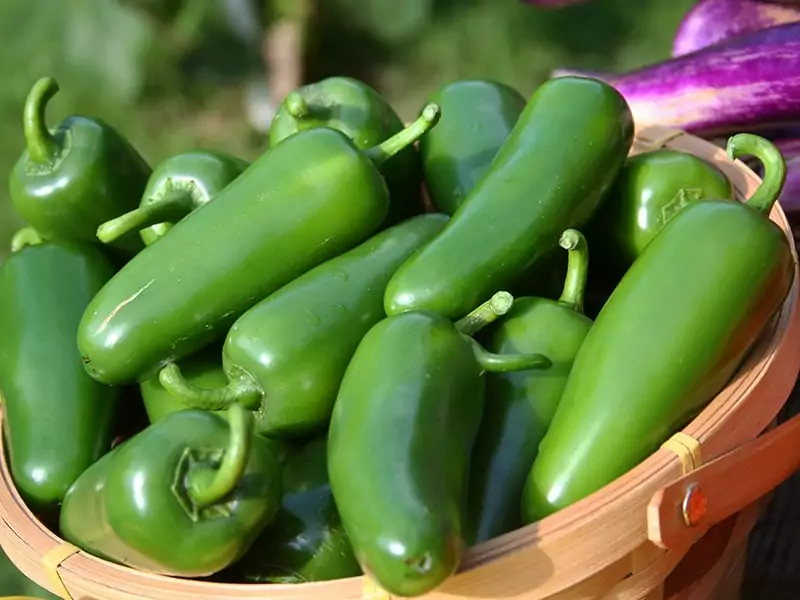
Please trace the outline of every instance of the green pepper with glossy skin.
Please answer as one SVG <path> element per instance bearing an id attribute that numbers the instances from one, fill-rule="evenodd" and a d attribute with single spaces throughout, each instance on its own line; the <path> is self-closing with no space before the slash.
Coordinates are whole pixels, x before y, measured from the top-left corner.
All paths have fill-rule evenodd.
<path id="1" fill-rule="evenodd" d="M 602 253 L 602 263 L 611 262 L 619 273 L 624 273 L 671 217 L 688 204 L 705 198 L 734 199 L 734 190 L 729 180 L 718 168 L 704 160 L 691 154 L 671 149 L 660 149 L 631 157 L 622 168 L 607 198 L 592 220 L 587 235 L 590 241 L 597 240 L 596 245 Z"/>
<path id="2" fill-rule="evenodd" d="M 282 471 L 283 493 L 282 505 L 273 523 L 266 528 L 242 559 L 232 566 L 224 579 L 236 582 L 261 583 L 295 583 L 332 580 L 357 576 L 361 571 L 341 522 L 330 488 L 327 467 L 327 435 L 308 443 L 286 462 Z"/>
<path id="3" fill-rule="evenodd" d="M 109 449 L 113 434 L 121 390 L 98 383 L 85 372 L 75 342 L 79 320 L 90 300 L 113 275 L 114 267 L 98 248 L 85 243 L 62 240 L 47 242 L 37 239 L 32 229 L 26 228 L 23 235 L 15 236 L 15 249 L 0 269 L 0 392 L 3 398 L 5 435 L 8 446 L 10 471 L 21 496 L 35 512 L 51 516 L 75 479 Z"/>
<path id="4" fill-rule="evenodd" d="M 303 436 L 319 432 L 327 426 L 344 371 L 361 339 L 372 326 L 383 318 L 383 295 L 386 284 L 397 269 L 405 260 L 443 229 L 449 218 L 445 215 L 435 213 L 416 216 L 376 235 L 357 247 L 316 267 L 288 284 L 250 309 L 235 322 L 228 333 L 223 350 L 223 363 L 230 382 L 225 388 L 205 389 L 187 382 L 182 376 L 178 365 L 168 365 L 161 373 L 161 385 L 185 404 L 199 408 L 218 410 L 235 401 L 243 402 L 257 411 L 256 431 L 276 438 Z"/>
<path id="5" fill-rule="evenodd" d="M 13 168 L 9 182 L 10 198 L 17 212 L 46 239 L 65 239 L 99 244 L 96 235 L 97 227 L 102 223 L 136 207 L 151 173 L 150 167 L 137 151 L 120 133 L 99 119 L 76 115 L 68 117 L 51 132 L 45 124 L 46 103 L 58 92 L 59 86 L 52 77 L 43 77 L 34 84 L 26 101 L 23 120 L 26 148 Z M 130 256 L 142 249 L 142 241 L 134 234 L 119 239 L 113 244 L 121 255 Z"/>
<path id="6" fill-rule="evenodd" d="M 236 405 L 230 407 L 228 422 L 211 412 L 190 410 L 173 413 L 121 444 L 87 470 L 72 486 L 63 503 L 60 518 L 60 531 L 67 541 L 95 555 L 142 571 L 184 577 L 205 577 L 220 571 L 242 557 L 265 527 L 274 519 L 280 505 L 281 481 L 280 464 L 268 444 L 253 433 L 253 417 L 250 411 Z"/>
<path id="7" fill-rule="evenodd" d="M 97 230 L 97 238 L 104 243 L 108 244 L 137 229 L 145 245 L 150 245 L 169 231 L 174 223 L 211 200 L 249 166 L 248 162 L 218 151 L 196 150 L 168 157 L 153 170 L 143 194 L 139 207 L 99 226 Z"/>
<path id="8" fill-rule="evenodd" d="M 212 389 L 224 387 L 228 382 L 220 357 L 223 345 L 215 343 L 181 360 L 181 371 L 186 380 L 192 384 L 200 387 Z M 151 424 L 159 421 L 172 412 L 189 409 L 180 399 L 166 390 L 161 384 L 157 374 L 139 384 L 144 406 Z M 226 415 L 225 411 L 217 411 L 222 416 Z"/>
<path id="9" fill-rule="evenodd" d="M 527 274 L 551 252 L 565 229 L 580 226 L 591 218 L 624 163 L 633 139 L 632 115 L 624 98 L 612 87 L 600 81 L 577 77 L 563 77 L 544 82 L 532 96 L 509 137 L 496 156 L 491 167 L 454 214 L 444 231 L 398 270 L 386 290 L 385 309 L 388 316 L 414 310 L 430 310 L 452 319 L 460 318 L 495 290 L 513 288 L 523 274 Z"/>
<path id="10" fill-rule="evenodd" d="M 547 356 L 552 362 L 552 368 L 545 370 L 486 374 L 486 406 L 472 458 L 465 540 L 471 545 L 491 539 L 521 526 L 520 500 L 526 479 L 539 445 L 555 413 L 575 357 L 592 325 L 592 321 L 582 313 L 588 266 L 588 249 L 584 237 L 576 230 L 566 230 L 560 240 L 560 246 L 568 251 L 568 269 L 561 296 L 556 300 L 538 297 L 517 298 L 511 311 L 488 334 L 487 349 L 502 355 L 518 352 L 537 352 Z"/>
<path id="11" fill-rule="evenodd" d="M 341 131 L 351 139 L 359 149 L 365 150 L 378 144 L 383 140 L 400 132 L 404 126 L 402 121 L 393 108 L 370 86 L 353 78 L 337 76 L 328 78 L 301 87 L 288 94 L 276 113 L 270 125 L 269 136 L 270 145 L 274 146 L 297 132 L 318 127 L 330 127 Z M 411 216 L 421 213 L 424 208 L 421 195 L 422 171 L 418 151 L 410 144 L 383 166 L 382 170 L 390 192 L 390 206 L 386 224 L 393 225 Z"/>
<path id="12" fill-rule="evenodd" d="M 548 368 L 551 362 L 540 354 L 491 355 L 469 336 L 505 312 L 513 305 L 509 294 L 495 296 L 456 324 L 433 312 L 410 312 L 384 319 L 372 327 L 360 343 L 346 371 L 335 405 L 328 435 L 328 467 L 331 486 L 341 518 L 361 568 L 389 593 L 401 596 L 418 596 L 435 589 L 459 567 L 463 550 L 462 530 L 471 454 L 484 408 L 484 382 L 481 372 Z"/>
<path id="13" fill-rule="evenodd" d="M 509 136 L 526 105 L 526 100 L 516 89 L 496 81 L 475 79 L 452 82 L 437 90 L 429 100 L 442 106 L 443 116 L 436 128 L 420 140 L 419 149 L 427 190 L 434 207 L 451 216 L 488 170 L 494 158 Z"/>
<path id="14" fill-rule="evenodd" d="M 767 217 L 782 188 L 787 170 L 778 149 L 765 139 L 739 133 L 728 140 L 727 152 L 731 159 L 750 153 L 766 165 L 763 183 L 746 203 L 710 198 L 691 203 L 676 214 L 645 248 L 603 307 L 576 358 L 555 415 L 527 479 L 523 497 L 523 520 L 530 523 L 584 498 L 634 468 L 691 419 L 729 382 L 784 300 L 792 284 L 795 266 L 790 245 L 781 229 Z"/>
<path id="15" fill-rule="evenodd" d="M 345 134 L 330 128 L 317 128 L 299 132 L 267 151 L 213 200 L 176 223 L 168 234 L 133 258 L 94 298 L 79 327 L 78 342 L 88 372 L 101 382 L 115 384 L 144 380 L 169 363 L 177 361 L 225 335 L 235 320 L 256 303 L 317 265 L 348 250 L 372 236 L 383 223 L 389 202 L 387 187 L 376 166 L 390 159 L 433 127 L 440 116 L 438 107 L 431 104 L 422 116 L 407 129 L 369 150 L 361 152 Z"/>

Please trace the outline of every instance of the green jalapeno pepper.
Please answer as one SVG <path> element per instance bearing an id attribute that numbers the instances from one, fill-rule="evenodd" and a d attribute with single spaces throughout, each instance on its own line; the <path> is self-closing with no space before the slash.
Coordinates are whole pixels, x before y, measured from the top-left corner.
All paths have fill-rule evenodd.
<path id="1" fill-rule="evenodd" d="M 280 465 L 269 445 L 253 433 L 253 413 L 235 404 L 229 408 L 228 422 L 211 412 L 192 410 L 174 412 L 118 446 L 83 473 L 69 490 L 61 509 L 60 530 L 65 540 L 96 556 L 147 572 L 184 577 L 205 577 L 220 571 L 242 557 L 256 538 L 274 518 L 280 505 Z"/>
<path id="2" fill-rule="evenodd" d="M 282 470 L 282 505 L 274 521 L 266 528 L 247 553 L 224 574 L 226 581 L 256 583 L 295 583 L 330 580 L 358 576 L 361 571 L 341 522 L 330 488 L 327 466 L 327 435 L 311 441 L 288 459 Z"/>
<path id="3" fill-rule="evenodd" d="M 63 240 L 47 242 L 37 238 L 33 230 L 26 228 L 22 235 L 15 236 L 15 249 L 0 269 L 0 391 L 3 399 L 4 425 L 11 475 L 21 496 L 34 511 L 49 519 L 76 478 L 109 449 L 119 406 L 120 390 L 95 382 L 84 370 L 75 342 L 79 319 L 90 300 L 114 273 L 113 266 L 100 250 L 86 243 Z"/>
<path id="4" fill-rule="evenodd" d="M 494 290 L 513 288 L 523 274 L 530 277 L 530 269 L 541 262 L 557 246 L 560 235 L 567 228 L 580 226 L 589 220 L 610 187 L 625 160 L 633 139 L 632 115 L 623 97 L 612 87 L 600 81 L 578 77 L 563 77 L 545 82 L 532 97 L 486 174 L 463 201 L 443 232 L 401 267 L 387 286 L 385 301 L 386 314 L 392 315 L 411 310 L 432 310 L 452 319 L 462 317 Z"/>
<path id="5" fill-rule="evenodd" d="M 168 365 L 161 373 L 160 384 L 188 406 L 218 410 L 235 401 L 246 402 L 257 411 L 257 432 L 271 436 L 305 436 L 322 430 L 327 426 L 344 371 L 362 337 L 372 326 L 383 318 L 383 295 L 386 284 L 402 262 L 442 230 L 449 217 L 434 213 L 416 216 L 376 235 L 357 247 L 312 269 L 255 305 L 235 322 L 228 333 L 223 350 L 223 362 L 230 384 L 221 388 L 205 389 L 184 380 L 177 365 Z"/>
<path id="6" fill-rule="evenodd" d="M 516 90 L 504 84 L 488 80 L 475 79 L 452 82 L 437 90 L 429 100 L 441 106 L 443 115 L 437 127 L 420 140 L 419 148 L 427 190 L 434 206 L 442 212 L 452 215 L 488 170 L 496 154 L 508 138 L 526 104 L 525 98 Z"/>
<path id="7" fill-rule="evenodd" d="M 552 360 L 552 367 L 544 371 L 525 371 L 505 373 L 489 373 L 486 377 L 486 406 L 472 457 L 465 539 L 470 545 L 491 539 L 521 526 L 521 497 L 526 479 L 540 443 L 556 410 L 575 357 L 592 325 L 592 321 L 582 313 L 588 265 L 588 249 L 584 237 L 576 230 L 566 230 L 560 240 L 560 246 L 568 251 L 568 269 L 561 296 L 556 300 L 538 297 L 517 298 L 511 311 L 488 334 L 487 349 L 500 354 L 519 352 L 540 352 Z"/>
<path id="8" fill-rule="evenodd" d="M 136 207 L 152 170 L 135 148 L 114 129 L 102 120 L 75 115 L 64 120 L 51 133 L 45 123 L 45 106 L 60 88 L 52 77 L 45 77 L 38 80 L 31 89 L 24 110 L 24 128 L 26 148 L 13 168 L 9 181 L 10 198 L 17 212 L 46 239 L 65 239 L 98 244 L 96 229 L 102 223 Z M 139 251 L 143 242 L 134 234 L 116 240 L 114 247 L 126 257 Z"/>
<path id="9" fill-rule="evenodd" d="M 584 498 L 634 468 L 691 419 L 729 382 L 753 345 L 782 304 L 793 282 L 795 267 L 790 245 L 781 229 L 767 217 L 780 192 L 787 172 L 779 151 L 768 140 L 744 133 L 729 138 L 727 151 L 732 160 L 742 154 L 753 154 L 766 165 L 763 183 L 746 203 L 709 198 L 693 202 L 678 212 L 650 242 L 620 282 L 598 316 L 577 355 L 560 402 L 527 479 L 523 497 L 523 520 L 530 523 Z"/>
<path id="10" fill-rule="evenodd" d="M 491 355 L 469 336 L 512 307 L 510 295 L 499 294 L 455 325 L 440 314 L 414 311 L 383 319 L 364 336 L 347 368 L 335 405 L 328 435 L 328 468 L 331 486 L 341 518 L 361 568 L 389 593 L 404 596 L 417 596 L 435 589 L 459 567 L 463 550 L 462 527 L 472 449 L 484 408 L 483 370 L 495 371 L 548 368 L 551 362 L 540 354 Z"/>
<path id="11" fill-rule="evenodd" d="M 166 235 L 134 257 L 94 298 L 79 327 L 78 342 L 88 372 L 99 381 L 114 384 L 144 380 L 166 365 L 198 350 L 223 336 L 240 315 L 265 297 L 317 265 L 363 242 L 383 224 L 389 202 L 387 187 L 376 167 L 419 138 L 437 122 L 440 109 L 432 104 L 413 125 L 368 151 L 360 151 L 346 135 L 331 128 L 317 128 L 299 132 L 267 151 L 213 200 L 179 221 Z"/>
<path id="12" fill-rule="evenodd" d="M 405 127 L 394 109 L 370 86 L 353 78 L 337 76 L 303 86 L 288 94 L 272 120 L 269 132 L 269 140 L 272 147 L 297 132 L 317 127 L 330 127 L 341 131 L 351 139 L 359 149 L 365 150 L 400 132 Z M 422 185 L 422 173 L 419 155 L 413 145 L 409 145 L 381 167 L 390 192 L 390 205 L 386 225 L 392 225 L 423 211 L 421 191 Z"/>
<path id="13" fill-rule="evenodd" d="M 670 149 L 661 149 L 632 156 L 622 168 L 607 198 L 594 217 L 586 234 L 590 242 L 596 239 L 603 267 L 612 266 L 620 275 L 624 273 L 668 220 L 688 204 L 706 198 L 734 199 L 734 190 L 729 180 L 717 167 L 698 157 L 688 153 Z"/>
<path id="14" fill-rule="evenodd" d="M 224 153 L 204 150 L 196 150 L 175 155 L 164 160 L 153 170 L 143 194 L 139 207 L 99 226 L 96 235 L 103 243 L 110 243 L 136 230 L 146 245 L 150 245 L 170 230 L 174 223 L 211 200 L 226 186 L 237 177 L 249 166 L 247 162 Z"/>

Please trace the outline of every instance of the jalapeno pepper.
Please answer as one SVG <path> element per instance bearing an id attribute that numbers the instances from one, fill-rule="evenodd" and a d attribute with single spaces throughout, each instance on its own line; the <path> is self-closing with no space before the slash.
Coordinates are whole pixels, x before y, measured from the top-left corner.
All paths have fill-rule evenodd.
<path id="1" fill-rule="evenodd" d="M 486 406 L 472 457 L 465 539 L 470 545 L 491 539 L 521 526 L 521 498 L 525 482 L 539 445 L 556 410 L 575 357 L 592 325 L 592 321 L 582 313 L 588 266 L 588 249 L 584 237 L 576 230 L 568 230 L 561 236 L 560 246 L 568 251 L 568 269 L 561 296 L 556 300 L 538 297 L 517 298 L 511 311 L 488 334 L 487 349 L 502 355 L 515 352 L 540 352 L 552 361 L 551 369 L 501 373 L 486 374 Z"/>
<path id="2" fill-rule="evenodd" d="M 357 576 L 361 571 L 341 522 L 329 484 L 327 466 L 327 435 L 311 441 L 288 459 L 283 468 L 282 475 L 283 497 L 281 507 L 273 523 L 266 528 L 247 553 L 224 574 L 225 581 L 257 583 L 294 583 L 331 580 Z"/>
<path id="3" fill-rule="evenodd" d="M 784 161 L 775 146 L 763 138 L 743 133 L 729 138 L 727 151 L 731 159 L 751 153 L 765 164 L 764 182 L 746 203 L 710 198 L 693 202 L 678 212 L 647 245 L 605 304 L 579 351 L 552 422 L 542 442 L 526 482 L 523 499 L 523 521 L 535 521 L 584 498 L 635 467 L 692 418 L 728 383 L 783 301 L 792 285 L 795 267 L 790 245 L 781 229 L 767 217 L 782 188 L 786 174 Z"/>
<path id="4" fill-rule="evenodd" d="M 386 314 L 392 315 L 412 310 L 432 310 L 452 319 L 462 317 L 494 290 L 513 288 L 524 274 L 528 276 L 532 267 L 542 264 L 566 228 L 580 227 L 589 220 L 608 191 L 625 160 L 633 140 L 633 124 L 631 112 L 623 97 L 612 87 L 600 81 L 579 77 L 563 77 L 543 83 L 529 101 L 510 135 L 493 160 L 491 167 L 463 202 L 443 232 L 401 267 L 387 286 L 385 301 Z"/>
<path id="5" fill-rule="evenodd" d="M 43 77 L 34 84 L 26 101 L 23 119 L 26 147 L 13 169 L 9 181 L 10 198 L 17 212 L 46 239 L 66 239 L 97 244 L 96 231 L 100 224 L 136 207 L 152 171 L 136 149 L 118 132 L 104 121 L 77 115 L 67 117 L 51 133 L 45 123 L 46 104 L 59 91 L 58 83 L 51 77 Z M 129 256 L 142 249 L 142 242 L 135 234 L 119 238 L 114 244 L 120 255 Z"/>
<path id="6" fill-rule="evenodd" d="M 462 529 L 471 454 L 484 408 L 484 383 L 482 371 L 548 368 L 551 362 L 543 355 L 497 355 L 488 353 L 466 333 L 474 333 L 511 307 L 510 295 L 502 295 L 479 308 L 457 324 L 436 313 L 414 311 L 384 319 L 372 327 L 360 343 L 346 371 L 333 411 L 328 440 L 328 466 L 331 488 L 345 528 L 361 568 L 391 594 L 416 597 L 436 588 L 459 567 L 463 550 Z"/>
<path id="7" fill-rule="evenodd" d="M 165 236 L 139 253 L 95 296 L 79 327 L 78 342 L 88 372 L 99 381 L 114 384 L 145 380 L 168 363 L 179 360 L 222 337 L 238 317 L 262 299 L 315 266 L 350 249 L 370 237 L 384 222 L 389 201 L 387 188 L 376 166 L 414 142 L 437 122 L 440 109 L 432 104 L 413 125 L 368 151 L 360 151 L 345 134 L 330 128 L 317 128 L 299 132 L 267 151 L 210 202 L 179 221 Z"/>
<path id="8" fill-rule="evenodd" d="M 269 132 L 269 142 L 273 146 L 299 131 L 320 127 L 330 127 L 345 133 L 359 149 L 365 150 L 400 132 L 405 125 L 390 104 L 385 101 L 375 89 L 365 83 L 349 77 L 329 77 L 317 82 L 306 85 L 288 94 L 272 120 Z M 386 225 L 392 225 L 423 211 L 421 192 L 422 173 L 419 155 L 413 145 L 409 145 L 381 166 L 390 194 L 390 205 Z"/>
<path id="9" fill-rule="evenodd" d="M 504 84 L 488 80 L 475 79 L 458 81 L 444 85 L 428 100 L 442 106 L 443 116 L 436 128 L 420 140 L 419 147 L 426 187 L 434 206 L 442 212 L 452 215 L 488 170 L 495 156 L 507 139 L 525 107 L 527 101 L 518 91 Z"/>
<path id="10" fill-rule="evenodd" d="M 257 432 L 271 436 L 304 436 L 325 430 L 346 367 L 361 339 L 372 326 L 383 318 L 383 295 L 386 284 L 397 269 L 406 259 L 442 230 L 449 217 L 434 213 L 416 216 L 376 235 L 357 247 L 316 267 L 252 307 L 233 324 L 226 339 L 223 352 L 224 366 L 230 383 L 223 388 L 205 389 L 184 380 L 177 365 L 170 365 L 161 372 L 161 385 L 188 406 L 219 410 L 234 400 L 245 402 L 257 412 Z"/>
<path id="11" fill-rule="evenodd" d="M 98 239 L 105 243 L 110 243 L 133 231 L 137 231 L 146 245 L 150 245 L 170 230 L 174 223 L 211 200 L 226 186 L 243 172 L 248 166 L 247 162 L 224 153 L 204 150 L 196 150 L 175 155 L 166 159 L 155 168 L 147 183 L 139 207 L 99 226 L 97 232 Z"/>
<path id="12" fill-rule="evenodd" d="M 3 398 L 5 435 L 8 446 L 10 470 L 16 486 L 26 503 L 36 512 L 50 518 L 74 480 L 109 449 L 119 407 L 120 389 L 97 383 L 85 372 L 75 342 L 79 320 L 90 300 L 113 275 L 114 267 L 99 249 L 88 244 L 63 240 L 48 242 L 39 239 L 31 228 L 15 236 L 15 249 L 0 269 L 0 391 Z"/>
<path id="13" fill-rule="evenodd" d="M 186 577 L 210 576 L 240 559 L 256 538 L 274 518 L 280 505 L 281 476 L 279 462 L 266 442 L 253 434 L 253 419 L 250 411 L 236 405 L 230 407 L 228 422 L 210 412 L 190 410 L 173 413 L 121 444 L 84 472 L 65 497 L 60 516 L 60 531 L 67 541 L 97 556 L 147 572 Z"/>
<path id="14" fill-rule="evenodd" d="M 734 199 L 734 190 L 729 180 L 718 168 L 702 159 L 691 154 L 671 149 L 661 149 L 632 156 L 622 168 L 612 189 L 590 224 L 587 235 L 590 241 L 597 240 L 596 245 L 600 251 L 604 268 L 611 265 L 620 275 L 624 273 L 668 220 L 688 204 L 706 198 Z"/>

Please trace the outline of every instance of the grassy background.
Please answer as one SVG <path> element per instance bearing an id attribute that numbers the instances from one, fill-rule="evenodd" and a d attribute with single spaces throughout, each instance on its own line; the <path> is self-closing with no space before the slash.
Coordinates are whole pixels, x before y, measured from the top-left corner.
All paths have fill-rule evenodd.
<path id="1" fill-rule="evenodd" d="M 21 121 L 23 101 L 34 80 L 46 74 L 55 76 L 62 89 L 49 105 L 48 120 L 51 126 L 69 114 L 79 113 L 103 118 L 125 134 L 153 165 L 170 154 L 198 147 L 217 148 L 252 159 L 265 149 L 265 132 L 251 116 L 256 109 L 270 111 L 261 98 L 269 92 L 270 76 L 261 55 L 264 33 L 279 8 L 275 0 L 4 0 L 0 4 L 0 71 L 5 75 L 0 91 L 0 169 L 8 174 L 23 148 Z M 595 0 L 557 11 L 541 10 L 514 0 L 316 0 L 303 68 L 306 82 L 334 74 L 358 77 L 378 88 L 406 120 L 416 113 L 428 94 L 444 83 L 458 78 L 485 77 L 503 81 L 528 95 L 558 66 L 621 72 L 668 57 L 677 25 L 693 0 Z M 0 594 L 44 595 L 5 560 L 0 561 Z M 11 233 L 22 224 L 9 201 L 6 185 L 0 188 L 0 261 L 6 253 Z"/>

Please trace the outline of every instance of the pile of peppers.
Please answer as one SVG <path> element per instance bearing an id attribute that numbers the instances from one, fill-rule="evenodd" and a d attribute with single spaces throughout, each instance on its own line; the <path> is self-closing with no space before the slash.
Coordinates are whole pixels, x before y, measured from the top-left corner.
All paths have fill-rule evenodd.
<path id="1" fill-rule="evenodd" d="M 88 554 L 144 572 L 242 584 L 322 581 L 367 575 L 390 594 L 413 598 L 437 589 L 459 570 L 467 548 L 537 521 L 582 500 L 635 467 L 693 418 L 729 382 L 783 303 L 794 280 L 791 243 L 768 216 L 786 181 L 786 162 L 776 144 L 751 133 L 733 134 L 725 145 L 730 159 L 746 157 L 761 165 L 764 180 L 752 197 L 739 202 L 729 178 L 717 166 L 688 153 L 663 148 L 630 157 L 635 125 L 629 103 L 611 84 L 591 77 L 565 76 L 544 82 L 528 99 L 507 85 L 484 79 L 451 81 L 433 94 L 408 125 L 372 87 L 349 77 L 329 77 L 290 92 L 274 118 L 267 149 L 251 162 L 213 150 L 188 149 L 151 167 L 110 123 L 78 115 L 48 127 L 45 108 L 59 87 L 49 76 L 33 84 L 22 115 L 27 144 L 9 177 L 12 202 L 24 221 L 0 270 L 0 389 L 8 464 L 18 492 L 42 523 Z"/>

